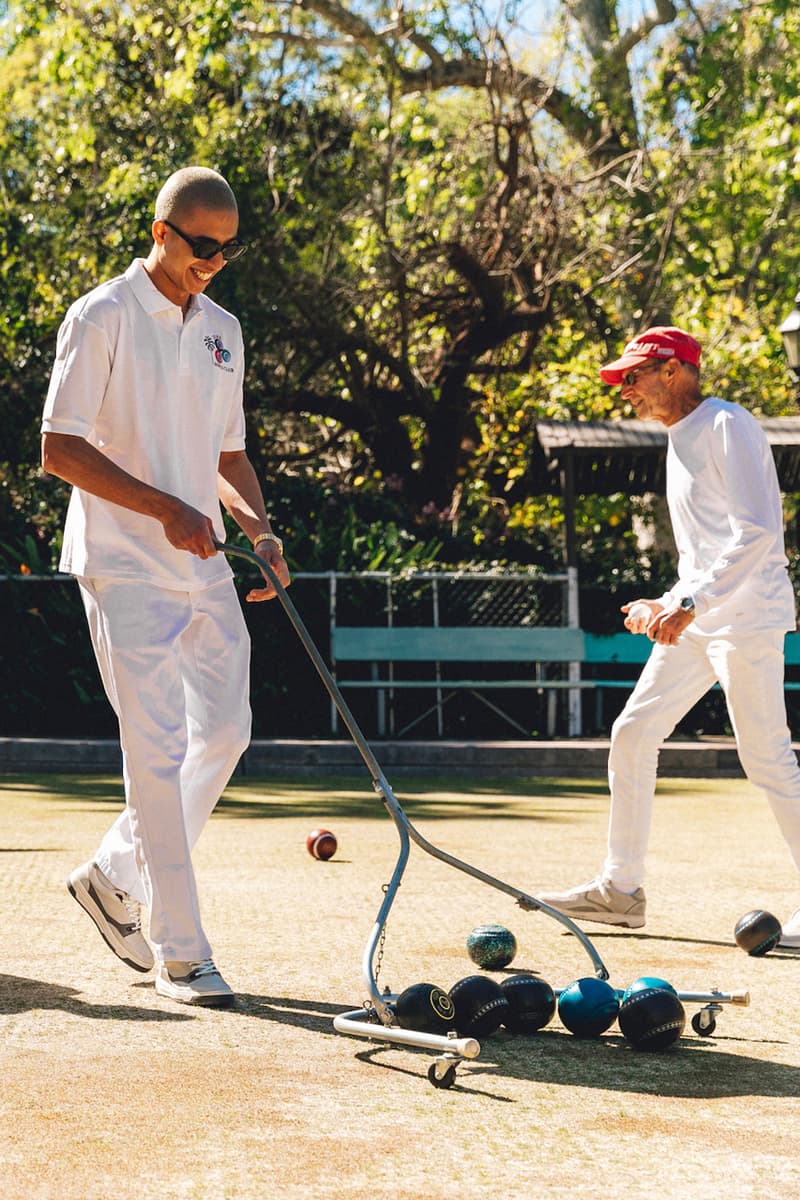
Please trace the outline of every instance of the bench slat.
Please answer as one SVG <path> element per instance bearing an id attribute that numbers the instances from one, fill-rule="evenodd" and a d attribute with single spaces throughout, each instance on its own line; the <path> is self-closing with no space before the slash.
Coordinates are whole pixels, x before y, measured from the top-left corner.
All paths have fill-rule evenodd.
<path id="1" fill-rule="evenodd" d="M 490 689 L 570 689 L 574 688 L 589 689 L 607 685 L 595 680 L 539 679 L 468 680 L 462 679 L 430 678 L 425 680 L 410 680 L 368 679 L 352 680 L 338 679 L 338 686 L 344 688 L 368 688 L 374 690 L 419 689 L 423 688 L 447 691 L 457 689 L 483 690 Z"/>
<path id="2" fill-rule="evenodd" d="M 646 636 L 633 634 L 625 631 L 612 634 L 585 634 L 585 662 L 609 664 L 616 663 L 637 663 L 642 664 L 647 661 L 653 645 Z M 787 633 L 784 647 L 786 666 L 800 666 L 800 633 Z"/>
<path id="3" fill-rule="evenodd" d="M 615 663 L 630 664 L 643 664 L 649 657 L 653 644 L 645 635 L 633 635 L 627 631 L 607 635 L 586 633 L 585 638 L 585 662 L 611 664 Z"/>
<path id="4" fill-rule="evenodd" d="M 791 632 L 786 634 L 785 641 L 785 661 L 788 666 L 796 666 L 800 665 L 800 633 L 796 632 Z"/>
<path id="5" fill-rule="evenodd" d="M 582 661 L 584 657 L 584 635 L 582 630 L 562 627 L 495 627 L 491 626 L 447 627 L 357 627 L 335 626 L 333 633 L 333 655 L 339 661 L 376 661 L 533 662 L 559 662 Z"/>

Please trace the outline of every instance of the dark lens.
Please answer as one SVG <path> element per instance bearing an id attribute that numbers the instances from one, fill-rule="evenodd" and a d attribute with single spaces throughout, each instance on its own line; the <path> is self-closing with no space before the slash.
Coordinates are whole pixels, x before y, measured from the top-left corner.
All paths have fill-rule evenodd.
<path id="1" fill-rule="evenodd" d="M 231 262 L 236 260 L 242 256 L 247 250 L 247 244 L 238 240 L 234 240 L 224 244 L 222 247 L 222 254 L 225 261 Z"/>
<path id="2" fill-rule="evenodd" d="M 201 237 L 192 240 L 192 248 L 196 257 L 205 260 L 207 260 L 215 256 L 220 250 L 220 243 L 209 238 Z"/>

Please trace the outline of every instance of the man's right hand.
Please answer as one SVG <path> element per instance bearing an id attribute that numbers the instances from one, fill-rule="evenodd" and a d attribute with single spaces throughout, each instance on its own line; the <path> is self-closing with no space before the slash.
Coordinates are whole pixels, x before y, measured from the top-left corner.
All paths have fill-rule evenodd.
<path id="1" fill-rule="evenodd" d="M 42 463 L 44 470 L 87 492 L 125 508 L 160 521 L 166 537 L 173 547 L 190 552 L 204 559 L 217 554 L 213 539 L 214 533 L 211 519 L 173 495 L 162 491 L 136 478 L 117 465 L 84 438 L 74 435 L 46 432 L 42 438 Z"/>
<path id="2" fill-rule="evenodd" d="M 166 514 L 161 518 L 165 535 L 172 546 L 196 555 L 202 559 L 212 557 L 218 552 L 214 543 L 214 529 L 211 519 L 189 505 L 174 497 Z"/>

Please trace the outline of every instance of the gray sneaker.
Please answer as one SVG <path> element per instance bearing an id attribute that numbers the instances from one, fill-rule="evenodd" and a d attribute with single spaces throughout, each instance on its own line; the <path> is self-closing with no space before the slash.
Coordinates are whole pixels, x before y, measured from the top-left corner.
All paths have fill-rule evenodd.
<path id="1" fill-rule="evenodd" d="M 94 862 L 89 861 L 73 871 L 68 880 L 68 890 L 92 919 L 106 943 L 120 959 L 133 969 L 142 972 L 150 971 L 155 964 L 153 953 L 141 930 L 141 905 L 131 896 L 113 885 Z"/>
<path id="2" fill-rule="evenodd" d="M 779 942 L 779 947 L 794 949 L 800 949 L 800 908 L 795 912 L 783 926 L 781 936 Z"/>
<path id="3" fill-rule="evenodd" d="M 576 921 L 590 921 L 636 929 L 644 926 L 646 902 L 644 890 L 640 887 L 631 895 L 619 891 L 608 881 L 596 880 L 588 884 L 562 893 L 540 893 L 536 898 L 552 908 Z"/>
<path id="4" fill-rule="evenodd" d="M 183 1004 L 223 1007 L 230 1006 L 234 1000 L 234 993 L 225 981 L 211 959 L 197 962 L 163 962 L 158 964 L 155 979 L 155 989 L 158 994 Z"/>

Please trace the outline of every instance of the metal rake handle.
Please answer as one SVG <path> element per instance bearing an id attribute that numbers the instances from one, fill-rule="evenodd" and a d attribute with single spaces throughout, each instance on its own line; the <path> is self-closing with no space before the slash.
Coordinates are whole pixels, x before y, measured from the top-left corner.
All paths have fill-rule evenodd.
<path id="1" fill-rule="evenodd" d="M 213 539 L 215 547 L 227 555 L 241 558 L 255 566 L 267 582 L 274 587 L 278 599 L 283 607 L 348 730 L 368 769 L 374 782 L 386 782 L 379 764 L 356 722 L 342 694 L 297 610 L 270 564 L 253 551 Z"/>

